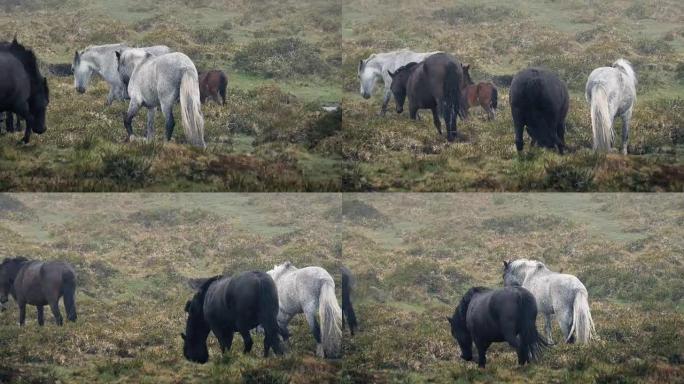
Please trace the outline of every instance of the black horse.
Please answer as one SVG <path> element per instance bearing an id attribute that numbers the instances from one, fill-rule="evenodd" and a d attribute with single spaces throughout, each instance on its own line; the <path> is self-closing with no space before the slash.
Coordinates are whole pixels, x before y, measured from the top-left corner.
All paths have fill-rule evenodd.
<path id="1" fill-rule="evenodd" d="M 352 272 L 346 267 L 342 266 L 340 269 L 342 276 L 342 325 L 344 330 L 345 320 L 349 327 L 352 337 L 353 336 L 358 325 L 351 299 L 351 292 L 355 282 Z"/>
<path id="2" fill-rule="evenodd" d="M 42 326 L 44 322 L 43 305 L 49 305 L 52 311 L 57 325 L 63 325 L 63 320 L 59 307 L 59 300 L 62 296 L 68 321 L 76 321 L 77 317 L 75 301 L 76 279 L 76 274 L 72 266 L 64 262 L 52 261 L 48 262 L 30 261 L 22 257 L 6 259 L 0 265 L 0 308 L 4 308 L 8 300 L 8 295 L 12 295 L 19 307 L 19 323 L 23 326 L 25 322 L 26 304 L 37 306 L 38 324 Z"/>
<path id="3" fill-rule="evenodd" d="M 4 74 L 0 78 L 0 111 L 13 112 L 20 118 L 26 121 L 26 126 L 22 142 L 29 143 L 31 132 L 42 134 L 46 129 L 45 123 L 47 106 L 49 102 L 49 92 L 47 79 L 40 74 L 36 57 L 32 51 L 19 44 L 15 38 L 11 43 L 0 43 L 0 73 Z"/>
<path id="4" fill-rule="evenodd" d="M 540 355 L 542 348 L 549 344 L 538 334 L 535 323 L 537 314 L 537 308 L 534 296 L 524 288 L 515 286 L 494 290 L 482 287 L 471 288 L 464 296 L 455 311 L 453 317 L 447 318 L 450 322 L 452 336 L 457 340 L 462 352 L 461 357 L 467 361 L 472 361 L 472 347 L 473 341 L 478 349 L 479 358 L 478 363 L 479 367 L 484 368 L 486 363 L 486 351 L 492 342 L 507 342 L 517 350 L 518 362 L 521 366 L 535 359 Z"/>
<path id="5" fill-rule="evenodd" d="M 548 148 L 557 148 L 561 155 L 564 151 L 565 120 L 569 106 L 569 100 L 567 86 L 554 73 L 542 68 L 528 68 L 518 73 L 513 79 L 510 90 L 510 101 L 515 128 L 515 140 L 517 151 L 523 151 L 523 129 L 527 126 L 527 131 L 532 139 L 532 145 L 536 144 Z"/>
<path id="6" fill-rule="evenodd" d="M 430 56 L 420 63 L 410 63 L 398 69 L 394 73 L 387 71 L 392 79 L 391 89 L 395 99 L 397 112 L 402 113 L 406 95 L 409 99 L 409 108 L 410 118 L 416 120 L 418 109 L 424 108 L 432 111 L 434 124 L 439 134 L 442 135 L 440 117 L 444 118 L 447 129 L 447 140 L 452 141 L 456 138 L 457 132 L 456 118 L 458 114 L 463 115 L 460 89 L 464 87 L 464 81 L 461 63 L 451 55 L 443 53 L 438 53 Z"/>
<path id="7" fill-rule="evenodd" d="M 183 353 L 187 360 L 203 364 L 208 361 L 208 351 L 206 340 L 210 331 L 216 336 L 223 352 L 231 348 L 234 332 L 240 332 L 244 342 L 244 353 L 250 352 L 253 344 L 249 330 L 261 325 L 265 332 L 264 347 L 264 357 L 268 356 L 271 347 L 277 355 L 283 353 L 277 322 L 279 306 L 277 290 L 272 279 L 265 272 L 253 271 L 242 273 L 233 278 L 217 276 L 207 279 L 198 280 L 199 287 L 193 286 L 197 291 L 193 298 L 186 303 L 185 310 L 188 314 L 185 334 L 181 334 L 184 341 Z"/>

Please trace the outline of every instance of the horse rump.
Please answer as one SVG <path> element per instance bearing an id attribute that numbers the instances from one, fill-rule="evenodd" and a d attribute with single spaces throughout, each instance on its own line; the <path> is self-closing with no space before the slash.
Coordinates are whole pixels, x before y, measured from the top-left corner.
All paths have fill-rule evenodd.
<path id="1" fill-rule="evenodd" d="M 342 266 L 340 269 L 342 274 L 342 327 L 345 328 L 345 318 L 352 336 L 354 335 L 355 331 L 358 327 L 357 319 L 353 307 L 351 299 L 351 293 L 353 286 L 354 280 L 352 272 L 346 267 Z"/>

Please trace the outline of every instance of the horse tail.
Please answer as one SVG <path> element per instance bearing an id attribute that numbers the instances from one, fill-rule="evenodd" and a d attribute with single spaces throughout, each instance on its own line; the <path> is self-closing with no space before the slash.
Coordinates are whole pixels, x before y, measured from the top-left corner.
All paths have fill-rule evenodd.
<path id="1" fill-rule="evenodd" d="M 521 294 L 519 298 L 519 309 L 518 316 L 521 346 L 530 360 L 537 360 L 541 355 L 544 348 L 548 347 L 548 343 L 538 332 L 536 328 L 537 307 L 535 298 L 530 294 Z"/>
<path id="2" fill-rule="evenodd" d="M 74 322 L 77 320 L 77 316 L 75 300 L 76 286 L 76 273 L 71 269 L 67 269 L 62 275 L 62 291 L 64 304 L 68 320 Z"/>
<path id="3" fill-rule="evenodd" d="M 353 307 L 351 299 L 351 293 L 353 285 L 353 277 L 352 272 L 345 266 L 341 267 L 342 279 L 342 326 L 344 329 L 345 319 L 346 315 L 346 321 L 349 326 L 352 337 L 354 334 L 355 330 L 358 326 L 357 319 Z"/>
<path id="4" fill-rule="evenodd" d="M 321 330 L 321 336 L 324 354 L 328 358 L 335 358 L 340 356 L 341 352 L 341 336 L 342 338 L 341 322 L 342 312 L 337 302 L 334 287 L 334 283 L 330 281 L 325 281 L 321 288 L 319 296 L 319 315 L 322 327 Z"/>
<path id="5" fill-rule="evenodd" d="M 259 312 L 259 323 L 264 330 L 265 340 L 265 350 L 270 346 L 276 354 L 283 354 L 283 349 L 279 336 L 279 327 L 277 321 L 277 316 L 279 309 L 279 301 L 276 287 L 271 278 L 266 276 L 259 277 L 259 301 L 260 305 Z"/>
<path id="6" fill-rule="evenodd" d="M 595 150 L 608 151 L 612 145 L 614 134 L 612 127 L 612 121 L 609 110 L 608 97 L 606 90 L 602 85 L 598 84 L 591 89 L 591 116 L 593 136 L 593 146 Z"/>
<path id="7" fill-rule="evenodd" d="M 498 108 L 498 91 L 496 86 L 492 84 L 491 104 L 491 108 L 496 109 Z"/>
<path id="8" fill-rule="evenodd" d="M 588 343 L 591 339 L 595 338 L 595 329 L 588 302 L 588 294 L 585 288 L 581 288 L 576 291 L 573 306 L 573 323 L 567 338 L 565 342 L 569 341 L 574 332 L 576 340 L 580 343 Z"/>
<path id="9" fill-rule="evenodd" d="M 220 82 L 218 91 L 222 99 L 222 104 L 225 105 L 226 101 L 226 95 L 228 83 L 228 79 L 224 73 L 221 73 L 220 78 Z"/>
<path id="10" fill-rule="evenodd" d="M 465 118 L 466 114 L 463 109 L 460 101 L 461 99 L 461 80 L 458 75 L 457 64 L 449 62 L 446 69 L 443 87 L 444 100 L 442 108 L 443 117 L 447 126 L 448 136 L 451 137 L 450 129 L 453 125 L 453 134 L 456 135 L 456 118 L 459 114 L 463 118 Z"/>
<path id="11" fill-rule="evenodd" d="M 200 94 L 199 89 L 199 84 L 197 72 L 194 68 L 189 68 L 184 71 L 181 81 L 180 92 L 180 99 L 182 119 L 186 135 L 189 141 L 194 145 L 204 148 L 206 147 L 204 139 L 204 122 L 201 110 Z"/>

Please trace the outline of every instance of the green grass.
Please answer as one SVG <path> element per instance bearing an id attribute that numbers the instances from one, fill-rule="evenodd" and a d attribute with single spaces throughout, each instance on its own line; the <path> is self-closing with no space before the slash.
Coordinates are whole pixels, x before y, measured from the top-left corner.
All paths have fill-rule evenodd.
<path id="1" fill-rule="evenodd" d="M 425 382 L 577 382 L 679 382 L 684 374 L 681 363 L 684 314 L 681 255 L 684 247 L 680 231 L 684 222 L 681 195 L 619 194 L 167 194 L 0 194 L 0 253 L 69 261 L 77 269 L 79 322 L 58 328 L 49 321 L 42 329 L 36 325 L 34 308 L 29 308 L 26 327 L 18 328 L 15 304 L 0 314 L 0 379 L 4 382 L 119 382 Z M 237 336 L 231 351 L 222 356 L 214 336 L 209 337 L 210 362 L 203 366 L 184 361 L 179 333 L 185 328 L 184 302 L 193 294 L 186 284 L 188 278 L 266 268 L 289 259 L 297 265 L 322 265 L 339 281 L 338 265 L 348 265 L 357 277 L 354 300 L 361 326 L 355 338 L 344 333 L 342 360 L 329 361 L 314 357 L 315 344 L 301 315 L 292 321 L 292 350 L 284 357 L 261 358 L 262 337 L 257 334 L 252 355 L 241 355 L 242 340 Z M 587 346 L 559 344 L 549 349 L 540 361 L 526 367 L 517 367 L 515 353 L 503 343 L 491 347 L 486 370 L 462 361 L 445 321 L 464 292 L 473 285 L 501 286 L 501 260 L 522 257 L 542 260 L 552 269 L 577 275 L 586 285 L 599 340 Z M 554 324 L 555 340 L 560 340 L 559 328 Z"/>
<path id="2" fill-rule="evenodd" d="M 516 0 L 503 6 L 495 1 L 468 2 L 439 0 L 427 4 L 404 1 L 379 6 L 363 1 L 346 2 L 343 14 L 343 123 L 345 134 L 342 151 L 352 164 L 345 184 L 356 190 L 443 191 L 681 191 L 684 147 L 681 134 L 684 85 L 677 77 L 676 66 L 684 60 L 684 36 L 680 27 L 684 12 L 680 3 L 674 1 L 652 2 L 637 0 L 600 2 Z M 463 62 L 470 63 L 475 81 L 486 80 L 496 75 L 512 75 L 529 65 L 543 65 L 555 72 L 568 84 L 571 95 L 566 137 L 570 153 L 562 157 L 547 150 L 530 150 L 528 144 L 522 157 L 515 153 L 512 121 L 506 87 L 499 88 L 499 112 L 496 122 L 485 121 L 479 107 L 471 110 L 471 120 L 459 123 L 460 140 L 451 145 L 438 135 L 429 118 L 414 122 L 395 114 L 393 100 L 387 117 L 377 117 L 381 98 L 379 85 L 371 101 L 358 96 L 357 62 L 371 53 L 393 50 L 405 47 L 418 51 L 442 50 L 452 53 Z M 638 97 L 633 118 L 628 156 L 613 154 L 598 156 L 591 152 L 591 126 L 588 107 L 583 94 L 585 82 L 592 69 L 607 65 L 619 57 L 625 57 L 634 63 L 639 78 Z M 615 127 L 620 142 L 621 121 Z"/>

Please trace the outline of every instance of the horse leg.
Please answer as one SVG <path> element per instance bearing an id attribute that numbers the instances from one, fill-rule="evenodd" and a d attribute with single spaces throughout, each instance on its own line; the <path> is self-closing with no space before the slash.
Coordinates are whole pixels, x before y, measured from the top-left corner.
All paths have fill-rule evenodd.
<path id="1" fill-rule="evenodd" d="M 250 334 L 249 330 L 242 330 L 244 331 L 240 331 L 240 333 L 243 339 L 244 343 L 244 348 L 243 353 L 246 354 L 250 352 L 252 348 L 253 344 L 253 341 Z"/>
<path id="2" fill-rule="evenodd" d="M 54 299 L 56 300 L 51 300 L 49 303 L 51 310 L 55 319 L 55 321 L 58 326 L 62 326 L 63 324 L 63 318 L 60 311 L 58 304 L 58 300 Z"/>
<path id="3" fill-rule="evenodd" d="M 441 123 L 438 111 L 436 107 L 434 107 L 431 109 L 433 117 L 433 122 L 440 136 L 442 135 L 441 127 Z"/>
<path id="4" fill-rule="evenodd" d="M 481 368 L 485 368 L 486 362 L 486 352 L 491 343 L 478 340 L 475 340 L 475 344 L 478 350 L 478 366 Z"/>
<path id="5" fill-rule="evenodd" d="M 234 333 L 231 329 L 226 331 L 218 331 L 218 334 L 216 334 L 222 353 L 225 353 L 227 349 L 229 352 L 230 348 L 231 350 Z"/>
<path id="6" fill-rule="evenodd" d="M 26 307 L 26 302 L 22 301 L 20 301 L 19 303 L 18 301 L 19 311 L 19 324 L 20 326 L 24 326 L 25 325 Z"/>
<path id="7" fill-rule="evenodd" d="M 518 358 L 519 365 L 524 365 L 528 360 L 528 347 L 521 338 L 518 338 L 515 329 L 515 323 L 512 319 L 502 324 L 502 331 L 505 341 L 509 343 L 510 346 L 516 350 Z"/>
<path id="8" fill-rule="evenodd" d="M 571 335 L 570 333 L 572 326 L 573 320 L 573 316 L 572 309 L 570 309 L 556 314 L 563 336 L 567 343 L 574 343 L 574 335 Z"/>
<path id="9" fill-rule="evenodd" d="M 544 313 L 545 322 L 545 326 L 544 328 L 547 341 L 551 346 L 553 344 L 552 335 L 552 314 L 550 313 Z"/>
<path id="10" fill-rule="evenodd" d="M 6 112 L 6 128 L 7 132 L 14 132 L 19 130 L 15 130 L 14 122 L 13 120 L 13 116 L 12 112 Z M 18 117 L 17 120 L 19 120 Z"/>
<path id="11" fill-rule="evenodd" d="M 277 318 L 277 322 L 279 330 L 278 330 L 284 341 L 289 341 L 290 333 L 288 329 L 288 325 L 291 320 L 293 316 L 289 314 L 279 311 Z"/>
<path id="12" fill-rule="evenodd" d="M 15 106 L 15 111 L 17 119 L 21 118 L 26 121 L 26 127 L 24 132 L 24 136 L 22 140 L 23 144 L 28 144 L 29 142 L 32 130 L 31 131 L 31 126 L 33 126 L 33 118 L 30 112 L 29 107 L 27 102 L 25 102 Z"/>
<path id="13" fill-rule="evenodd" d="M 316 306 L 310 305 L 303 309 L 304 311 L 307 322 L 313 335 L 317 343 L 316 352 L 317 357 L 325 357 L 324 351 L 321 339 L 321 334 L 320 325 L 316 316 Z"/>
<path id="14" fill-rule="evenodd" d="M 175 124 L 173 113 L 173 104 L 162 105 L 162 112 L 165 118 L 165 124 L 166 140 L 169 141 L 171 140 Z"/>
<path id="15" fill-rule="evenodd" d="M 386 87 L 383 99 L 383 102 L 381 107 L 380 116 L 385 116 L 387 111 L 387 107 L 389 102 L 391 98 L 392 93 L 390 88 Z"/>
<path id="16" fill-rule="evenodd" d="M 40 305 L 38 306 L 37 307 L 37 317 L 39 326 L 43 326 L 44 324 L 44 306 Z"/>
<path id="17" fill-rule="evenodd" d="M 124 125 L 126 129 L 127 133 L 127 137 L 124 142 L 130 142 L 134 137 L 132 126 L 133 119 L 137 113 L 140 108 L 142 104 L 137 98 L 132 98 L 129 105 L 128 111 L 124 120 Z"/>
<path id="18" fill-rule="evenodd" d="M 112 85 L 109 90 L 107 97 L 106 104 L 107 106 L 111 106 L 116 96 L 117 89 L 118 88 Z"/>
<path id="19" fill-rule="evenodd" d="M 147 116 L 147 121 L 146 134 L 145 136 L 147 140 L 154 140 L 155 132 L 154 121 L 156 109 L 156 107 L 148 107 Z"/>
<path id="20" fill-rule="evenodd" d="M 632 112 L 631 108 L 622 115 L 623 124 L 622 131 L 622 151 L 623 155 L 627 155 L 628 144 L 629 138 L 629 129 L 631 118 Z"/>
<path id="21" fill-rule="evenodd" d="M 517 151 L 520 152 L 524 149 L 523 133 L 524 127 L 525 125 L 522 116 L 522 112 L 516 108 L 512 108 L 512 113 L 514 122 L 515 136 L 515 143 Z"/>

